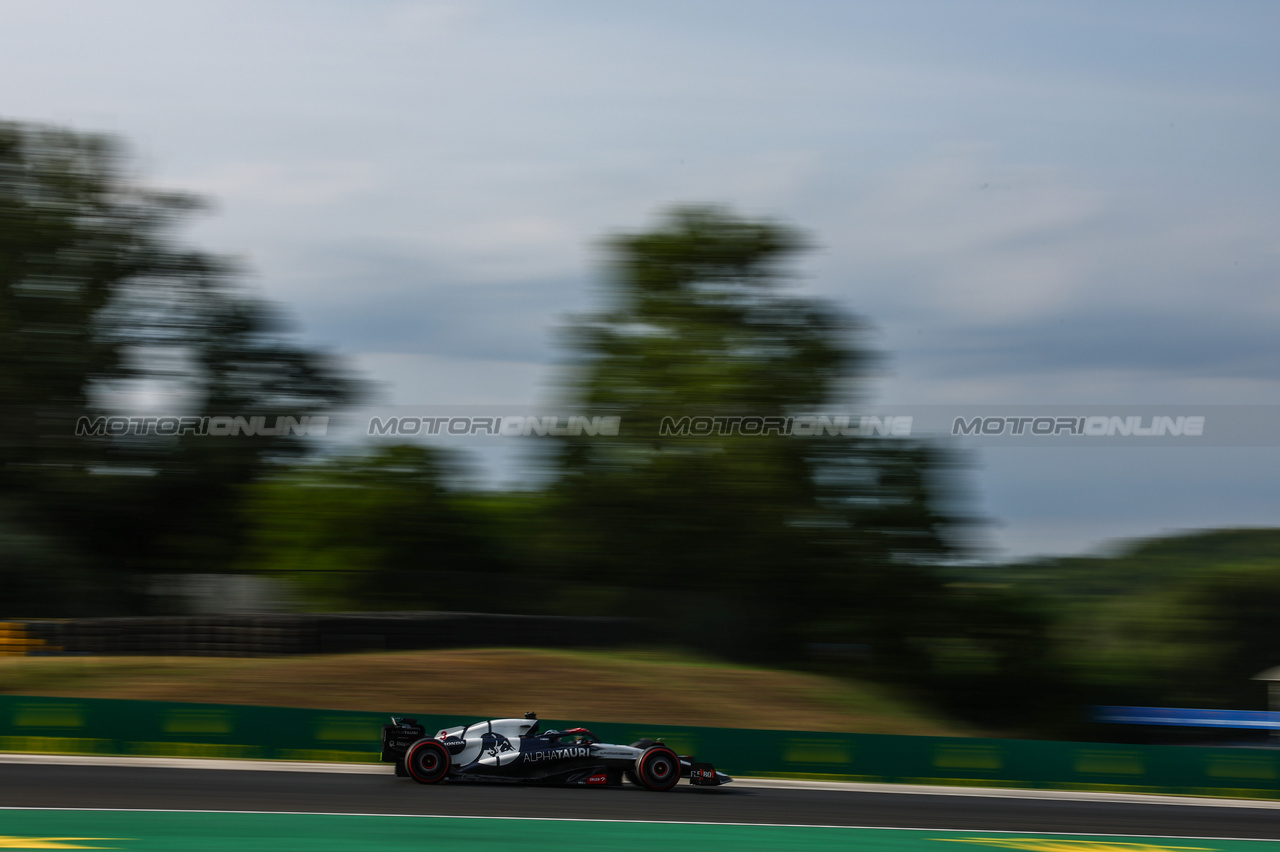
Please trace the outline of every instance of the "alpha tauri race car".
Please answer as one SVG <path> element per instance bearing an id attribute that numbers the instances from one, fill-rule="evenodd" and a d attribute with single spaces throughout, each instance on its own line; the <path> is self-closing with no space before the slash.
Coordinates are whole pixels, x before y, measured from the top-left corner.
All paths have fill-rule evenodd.
<path id="1" fill-rule="evenodd" d="M 405 775 L 422 784 L 458 781 L 479 781 L 572 786 L 621 786 L 623 778 L 652 791 L 668 791 L 684 777 L 697 786 L 717 786 L 733 780 L 707 763 L 697 762 L 693 756 L 680 756 L 662 742 L 644 739 L 629 745 L 604 744 L 583 727 L 542 732 L 535 714 L 529 713 L 522 719 L 497 719 L 441 730 L 430 738 L 415 719 L 392 717 L 392 724 L 383 726 L 381 761 L 396 763 L 396 775 Z"/>

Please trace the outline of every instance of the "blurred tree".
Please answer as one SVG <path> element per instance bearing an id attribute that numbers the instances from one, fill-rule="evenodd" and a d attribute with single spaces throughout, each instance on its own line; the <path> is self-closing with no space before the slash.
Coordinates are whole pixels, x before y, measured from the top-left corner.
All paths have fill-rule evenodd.
<path id="1" fill-rule="evenodd" d="M 311 605 L 323 608 L 426 609 L 508 612 L 528 611 L 538 580 L 518 572 L 503 548 L 501 532 L 512 521 L 495 519 L 482 497 L 457 487 L 459 472 L 456 461 L 430 448 L 402 445 L 291 468 L 252 487 L 247 512 L 254 524 L 249 568 L 293 580 Z"/>
<path id="2" fill-rule="evenodd" d="M 569 398 L 586 410 L 621 415 L 619 438 L 563 438 L 555 462 L 560 474 L 551 498 L 567 537 L 565 565 L 579 581 L 610 587 L 613 608 L 662 620 L 668 633 L 644 639 L 695 642 L 724 653 L 760 659 L 793 655 L 804 642 L 870 644 L 874 653 L 906 660 L 915 645 L 909 637 L 936 632 L 944 583 L 932 566 L 956 555 L 945 529 L 958 520 L 940 507 L 939 490 L 947 461 L 931 448 L 905 440 L 851 436 L 788 437 L 735 434 L 660 435 L 663 417 L 781 417 L 822 412 L 853 403 L 874 359 L 862 340 L 863 325 L 828 303 L 786 295 L 783 264 L 805 247 L 800 234 L 776 223 L 742 220 L 717 207 L 676 208 L 655 230 L 611 239 L 613 266 L 604 312 L 577 318 L 568 331 L 573 360 L 567 386 Z"/>
<path id="3" fill-rule="evenodd" d="M 1078 687 L 1081 703 L 1254 709 L 1265 709 L 1265 691 L 1251 676 L 1280 663 L 1280 648 L 1275 639 L 1276 614 L 1280 611 L 1280 531 L 1272 529 L 1239 529 L 1189 533 L 1133 542 L 1115 553 L 1102 556 L 1047 559 L 983 569 L 987 579 L 1001 579 L 1024 595 L 1040 598 L 1052 621 L 1053 655 L 1064 661 Z"/>
<path id="4" fill-rule="evenodd" d="M 0 122 L 0 501 L 11 508 L 9 522 L 35 542 L 50 536 L 93 568 L 96 577 L 111 576 L 97 601 L 105 608 L 137 605 L 131 578 L 141 572 L 219 569 L 240 543 L 234 488 L 257 477 L 270 459 L 302 453 L 307 443 L 295 436 L 224 437 L 76 436 L 77 418 L 120 408 L 144 392 L 172 415 L 261 415 L 322 413 L 353 397 L 357 387 L 329 358 L 290 342 L 277 312 L 236 287 L 224 261 L 176 245 L 170 234 L 179 219 L 199 205 L 189 196 L 145 190 L 127 176 L 117 144 L 108 137 Z M 45 599 L 30 605 L 56 610 L 57 600 Z"/>

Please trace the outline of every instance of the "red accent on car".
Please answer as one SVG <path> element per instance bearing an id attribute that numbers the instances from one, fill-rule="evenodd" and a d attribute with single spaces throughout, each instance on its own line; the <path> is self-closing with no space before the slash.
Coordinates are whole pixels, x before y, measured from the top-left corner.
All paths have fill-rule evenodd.
<path id="1" fill-rule="evenodd" d="M 589 785 L 603 785 L 607 783 L 607 775 L 603 773 L 590 776 L 585 783 Z"/>

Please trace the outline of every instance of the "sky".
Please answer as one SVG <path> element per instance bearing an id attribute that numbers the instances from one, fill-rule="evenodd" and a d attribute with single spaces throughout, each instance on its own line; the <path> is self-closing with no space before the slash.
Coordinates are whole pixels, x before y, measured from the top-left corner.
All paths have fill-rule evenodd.
<path id="1" fill-rule="evenodd" d="M 238 258 L 251 285 L 287 308 L 307 342 L 344 355 L 395 405 L 534 405 L 549 398 L 561 357 L 555 328 L 599 302 L 605 237 L 651 226 L 673 204 L 718 203 L 745 216 L 775 218 L 807 231 L 815 247 L 797 266 L 797 294 L 829 299 L 869 322 L 886 363 L 869 396 L 876 409 L 910 406 L 1167 406 L 1174 415 L 1202 406 L 1280 405 L 1280 93 L 1280 6 L 1272 2 L 705 2 L 235 2 L 0 2 L 0 117 L 116 134 L 128 142 L 141 180 L 206 195 L 215 206 L 183 235 L 201 247 Z M 1280 439 L 1265 446 L 981 446 L 966 451 L 963 483 L 994 558 L 1096 551 L 1124 538 L 1211 527 L 1276 525 L 1280 492 Z M 495 483 L 519 482 L 520 459 L 505 451 L 479 460 Z"/>

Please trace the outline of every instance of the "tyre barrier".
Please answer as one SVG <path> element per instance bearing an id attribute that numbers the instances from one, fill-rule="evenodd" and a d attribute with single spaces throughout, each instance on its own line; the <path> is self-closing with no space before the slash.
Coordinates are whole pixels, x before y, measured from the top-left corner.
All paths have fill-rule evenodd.
<path id="1" fill-rule="evenodd" d="M 193 616 L 0 621 L 0 655 L 66 655 L 268 656 L 473 647 L 529 647 L 564 648 L 620 646 L 641 629 L 641 620 L 599 617 L 542 616 L 441 612 L 400 612 L 392 613 L 315 613 L 248 616 Z"/>

